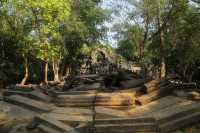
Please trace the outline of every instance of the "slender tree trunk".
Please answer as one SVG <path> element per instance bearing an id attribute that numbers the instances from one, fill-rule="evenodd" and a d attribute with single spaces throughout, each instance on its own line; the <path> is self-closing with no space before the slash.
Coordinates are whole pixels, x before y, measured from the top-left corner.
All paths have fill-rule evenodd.
<path id="1" fill-rule="evenodd" d="M 1 44 L 2 54 L 3 60 L 5 58 L 5 54 L 4 43 L 2 42 Z"/>
<path id="2" fill-rule="evenodd" d="M 162 78 L 166 77 L 166 69 L 165 58 L 164 43 L 164 32 L 162 28 L 160 27 L 162 27 L 162 23 L 160 11 L 160 3 L 158 3 L 158 13 L 157 17 L 158 25 L 158 30 L 160 29 L 159 35 L 160 43 L 160 78 Z"/>
<path id="3" fill-rule="evenodd" d="M 29 74 L 28 63 L 28 59 L 26 57 L 25 62 L 25 73 L 24 77 L 21 82 L 20 85 L 25 85 L 29 75 L 28 72 Z"/>
<path id="4" fill-rule="evenodd" d="M 54 60 L 53 61 L 53 65 L 54 77 L 54 81 L 58 82 L 59 80 L 60 82 L 59 73 L 59 62 Z"/>
<path id="5" fill-rule="evenodd" d="M 140 45 L 140 59 L 142 59 L 144 55 L 145 44 L 147 40 L 149 29 L 149 20 L 147 14 L 146 15 L 144 19 L 145 31 L 143 39 Z"/>
<path id="6" fill-rule="evenodd" d="M 44 83 L 47 84 L 48 84 L 48 62 L 45 62 L 44 73 Z"/>
<path id="7" fill-rule="evenodd" d="M 65 56 L 62 62 L 60 72 L 60 76 L 67 76 L 65 75 L 66 73 L 67 60 Z"/>

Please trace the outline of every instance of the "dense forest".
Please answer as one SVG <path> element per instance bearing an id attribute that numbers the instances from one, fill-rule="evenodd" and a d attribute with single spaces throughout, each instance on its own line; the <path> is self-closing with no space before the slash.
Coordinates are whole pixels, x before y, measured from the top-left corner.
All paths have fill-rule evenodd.
<path id="1" fill-rule="evenodd" d="M 101 8 L 102 0 L 14 0 L 0 0 L 0 81 L 3 86 L 13 83 L 19 83 L 23 85 L 27 83 L 42 83 L 46 84 L 50 80 L 59 81 L 64 76 L 74 74 L 78 71 L 77 64 L 82 63 L 82 58 L 88 54 L 89 49 L 96 46 L 102 45 L 111 49 L 122 55 L 126 60 L 136 62 L 141 64 L 155 73 L 160 77 L 165 77 L 170 74 L 176 74 L 179 79 L 186 81 L 195 81 L 200 79 L 200 0 L 125 0 L 133 9 L 127 14 L 128 18 L 126 22 L 116 25 L 109 29 L 105 24 L 112 21 L 112 14 L 121 11 L 120 5 L 112 9 Z M 111 43 L 106 41 L 108 32 L 111 30 L 117 32 L 116 38 L 117 42 L 117 47 L 110 48 Z"/>

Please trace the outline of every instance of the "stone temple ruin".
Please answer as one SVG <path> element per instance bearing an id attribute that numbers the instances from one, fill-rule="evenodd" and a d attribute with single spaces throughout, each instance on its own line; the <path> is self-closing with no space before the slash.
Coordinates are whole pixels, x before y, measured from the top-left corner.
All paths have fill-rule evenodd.
<path id="1" fill-rule="evenodd" d="M 125 60 L 122 56 L 115 53 L 116 52 L 111 51 L 104 47 L 96 47 L 98 48 L 93 48 L 90 55 L 85 57 L 84 59 L 84 63 L 81 67 L 81 73 L 84 74 L 88 73 L 91 74 L 98 74 L 96 73 L 103 74 L 110 73 L 116 71 L 118 70 L 116 69 L 123 69 L 138 73 L 140 73 L 142 70 L 142 66 L 137 63 L 129 61 L 129 62 Z"/>
<path id="2" fill-rule="evenodd" d="M 200 129 L 198 124 L 200 120 L 200 94 L 199 89 L 194 86 L 187 86 L 178 84 L 169 78 L 157 80 L 153 79 L 145 79 L 138 75 L 137 72 L 142 70 L 138 67 L 134 67 L 134 63 L 123 62 L 116 54 L 108 54 L 102 49 L 93 50 L 89 58 L 91 62 L 83 64 L 82 69 L 82 74 L 73 76 L 70 81 L 66 80 L 64 85 L 57 83 L 50 83 L 45 86 L 37 85 L 17 86 L 10 86 L 2 92 L 2 96 L 0 96 L 0 133 L 191 133 L 189 131 L 194 131 L 192 133 L 199 133 Z M 130 70 L 128 72 L 124 73 L 119 72 L 118 74 L 114 73 L 117 69 L 122 69 L 122 68 Z"/>

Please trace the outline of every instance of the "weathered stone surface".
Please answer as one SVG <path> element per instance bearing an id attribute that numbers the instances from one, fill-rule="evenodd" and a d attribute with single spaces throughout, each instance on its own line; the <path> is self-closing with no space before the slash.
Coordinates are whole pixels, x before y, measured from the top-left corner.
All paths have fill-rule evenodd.
<path id="1" fill-rule="evenodd" d="M 73 90 L 67 91 L 61 91 L 49 90 L 47 90 L 51 92 L 49 93 L 54 93 L 52 94 L 56 96 L 63 95 L 80 95 L 93 94 L 95 95 L 97 91 L 95 90 L 79 91 L 71 91 Z"/>
<path id="2" fill-rule="evenodd" d="M 170 95 L 170 94 L 173 90 L 174 86 L 172 84 L 168 84 L 170 85 L 164 86 L 162 87 L 157 90 L 154 91 L 148 94 L 142 96 L 136 99 L 136 103 L 142 105 L 144 105 L 158 99 L 163 97 L 166 96 Z"/>
<path id="3" fill-rule="evenodd" d="M 156 101 L 150 103 L 146 105 L 140 106 L 142 107 L 137 107 L 133 109 L 128 110 L 126 113 L 127 117 L 132 116 L 138 116 L 151 115 L 153 112 L 158 111 L 162 109 L 169 108 L 171 106 L 179 103 L 185 101 L 184 99 L 173 96 L 169 96 L 162 98 Z"/>
<path id="4" fill-rule="evenodd" d="M 97 78 L 101 76 L 97 74 L 89 74 L 87 75 L 81 75 L 74 77 L 77 78 Z"/>
<path id="5" fill-rule="evenodd" d="M 135 87 L 140 86 L 146 82 L 146 80 L 144 79 L 131 79 L 133 80 L 122 81 L 120 84 L 121 87 L 124 88 L 131 88 Z"/>
<path id="6" fill-rule="evenodd" d="M 7 90 L 3 93 L 5 97 L 6 96 L 15 95 L 19 95 L 23 96 L 37 100 L 48 102 L 52 101 L 51 100 L 51 97 L 45 94 L 39 90 L 28 91 L 18 90 L 17 91 L 13 90 Z"/>
<path id="7" fill-rule="evenodd" d="M 40 124 L 36 127 L 41 131 L 43 132 L 41 133 L 60 133 L 60 132 L 52 128 L 42 124 Z"/>
<path id="8" fill-rule="evenodd" d="M 55 119 L 60 121 L 71 122 L 81 122 L 79 123 L 84 122 L 91 122 L 92 120 L 92 116 L 88 115 L 77 115 L 63 114 L 49 113 L 44 115 Z"/>
<path id="9" fill-rule="evenodd" d="M 29 133 L 29 132 L 26 128 L 27 124 L 20 124 L 12 128 L 9 132 L 10 133 Z"/>
<path id="10" fill-rule="evenodd" d="M 157 125 L 153 123 L 145 123 L 133 124 L 135 123 L 131 124 L 133 123 L 128 124 L 124 123 L 125 124 L 112 124 L 100 125 L 96 125 L 95 128 L 96 133 L 125 133 L 125 132 L 127 133 L 142 132 L 157 131 L 158 129 Z"/>
<path id="11" fill-rule="evenodd" d="M 176 119 L 172 121 L 170 121 L 166 123 L 159 126 L 160 130 L 161 133 L 170 133 L 170 131 L 176 130 L 182 128 L 182 127 L 190 125 L 196 123 L 200 121 L 200 112 L 195 112 L 197 113 L 193 113 L 189 115 L 184 116 L 178 119 Z"/>
<path id="12" fill-rule="evenodd" d="M 123 111 L 116 110 L 103 107 L 95 107 L 95 111 L 97 115 L 99 114 L 103 114 L 115 117 L 124 117 L 125 115 Z"/>
<path id="13" fill-rule="evenodd" d="M 95 105 L 98 106 L 130 106 L 134 104 L 134 102 L 135 98 L 134 93 L 130 92 L 113 92 L 111 93 L 97 93 L 95 100 Z"/>
<path id="14" fill-rule="evenodd" d="M 29 92 L 29 94 L 28 94 L 30 98 L 32 98 L 36 100 L 42 100 L 40 101 L 50 102 L 51 101 L 51 97 L 45 94 L 38 90 L 34 90 L 34 91 Z"/>
<path id="15" fill-rule="evenodd" d="M 27 98 L 19 95 L 14 95 L 6 97 L 3 99 L 7 102 L 21 106 L 32 110 L 39 111 L 47 112 L 52 110 L 52 105 L 50 105 L 45 103 L 30 99 L 31 98 Z"/>
<path id="16" fill-rule="evenodd" d="M 179 97 L 188 98 L 189 98 L 190 94 L 188 92 L 181 90 L 176 90 L 172 93 L 175 93 L 173 94 Z"/>
<path id="17" fill-rule="evenodd" d="M 54 128 L 54 129 L 59 131 L 62 132 L 76 133 L 76 131 L 72 127 L 57 120 L 48 116 L 44 115 L 38 115 L 40 116 L 36 116 L 35 119 L 36 122 L 41 124 L 41 123 L 52 128 Z"/>
<path id="18" fill-rule="evenodd" d="M 154 118 L 152 117 L 134 117 L 132 118 L 110 118 L 100 119 L 96 119 L 95 122 L 96 125 L 102 124 L 106 125 L 104 124 L 116 124 L 131 123 L 154 123 L 156 122 Z"/>
<path id="19" fill-rule="evenodd" d="M 101 83 L 94 83 L 90 84 L 83 84 L 73 88 L 72 90 L 87 90 L 100 89 L 101 87 Z"/>
<path id="20" fill-rule="evenodd" d="M 160 124 L 165 123 L 170 121 L 175 120 L 182 117 L 192 114 L 196 112 L 200 112 L 200 103 L 198 103 L 191 101 L 185 101 L 187 102 L 183 102 L 176 105 L 174 105 L 170 107 L 153 113 L 153 114 L 155 118 L 159 123 Z"/>
<path id="21" fill-rule="evenodd" d="M 159 125 L 160 131 L 162 133 L 169 132 L 178 129 L 187 125 L 192 124 L 199 121 L 200 119 L 200 103 L 195 102 L 191 101 L 184 101 L 179 103 L 168 107 L 164 109 L 158 110 L 153 112 L 152 114 L 156 120 Z"/>
<path id="22" fill-rule="evenodd" d="M 86 123 L 82 123 L 80 124 L 76 127 L 74 128 L 81 133 L 92 133 L 92 128 L 90 124 Z"/>
<path id="23" fill-rule="evenodd" d="M 144 85 L 145 87 L 145 92 L 148 93 L 152 92 L 161 88 L 164 86 L 167 86 L 170 82 L 165 79 L 161 79 L 163 80 L 158 80 L 152 81 Z"/>
<path id="24" fill-rule="evenodd" d="M 57 108 L 53 108 L 55 109 L 50 112 L 60 114 L 77 115 L 93 115 L 93 111 L 90 109 L 81 108 L 77 108 L 63 107 L 55 107 Z"/>
<path id="25" fill-rule="evenodd" d="M 29 92 L 27 91 L 21 91 L 17 90 L 19 91 L 11 90 L 8 90 L 4 91 L 3 95 L 6 96 L 15 95 L 28 96 Z"/>

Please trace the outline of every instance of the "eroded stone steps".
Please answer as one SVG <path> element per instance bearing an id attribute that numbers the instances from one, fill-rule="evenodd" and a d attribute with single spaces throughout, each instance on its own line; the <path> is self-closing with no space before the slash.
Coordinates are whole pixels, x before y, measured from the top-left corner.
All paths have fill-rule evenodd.
<path id="1" fill-rule="evenodd" d="M 96 125 L 102 124 L 106 125 L 104 124 L 118 124 L 129 123 L 133 123 L 131 124 L 136 123 L 156 123 L 155 119 L 152 117 L 139 117 L 137 118 L 114 118 L 110 119 L 112 118 L 108 119 L 96 119 L 95 122 Z"/>
<path id="2" fill-rule="evenodd" d="M 53 105 L 49 104 L 39 101 L 28 98 L 23 96 L 17 95 L 10 95 L 12 96 L 8 96 L 4 97 L 4 101 L 5 101 L 9 103 L 17 105 L 31 110 L 44 112 L 48 112 L 52 110 L 53 109 Z"/>
<path id="3" fill-rule="evenodd" d="M 40 124 L 36 127 L 41 131 L 43 132 L 41 133 L 62 133 L 59 131 L 55 130 L 55 129 L 42 124 Z"/>
<path id="4" fill-rule="evenodd" d="M 53 129 L 58 131 L 62 133 L 64 132 L 71 133 L 77 133 L 77 131 L 73 128 L 70 126 L 55 119 L 45 115 L 38 115 L 40 116 L 36 116 L 34 119 L 35 122 L 38 123 L 39 123 L 45 126 L 46 127 L 53 128 Z"/>
<path id="5" fill-rule="evenodd" d="M 22 90 L 24 91 L 20 90 L 22 91 L 17 90 L 19 91 L 15 90 L 17 91 L 13 90 L 7 90 L 4 92 L 4 96 L 19 95 L 27 97 L 32 99 L 46 102 L 50 102 L 52 100 L 51 97 L 45 94 L 39 90 L 27 91 Z"/>
<path id="6" fill-rule="evenodd" d="M 165 122 L 167 123 L 161 124 L 159 125 L 159 129 L 160 133 L 170 133 L 170 132 L 181 128 L 185 126 L 190 126 L 188 125 L 194 124 L 198 122 L 200 122 L 200 112 L 195 112 L 197 113 L 192 113 L 192 114 L 181 117 L 182 118 L 175 119 L 171 121 Z"/>
<path id="7" fill-rule="evenodd" d="M 195 102 L 191 101 L 186 101 L 170 107 L 163 110 L 161 110 L 157 112 L 153 113 L 154 116 L 156 120 L 159 124 L 161 124 L 171 121 L 188 116 L 194 113 L 199 112 L 200 112 L 200 103 Z"/>
<path id="8" fill-rule="evenodd" d="M 150 132 L 150 131 L 154 132 L 158 131 L 158 126 L 154 123 L 124 123 L 122 124 L 107 124 L 95 125 L 95 129 L 96 133 L 126 133 L 124 132 L 128 133 L 143 132 Z"/>
<path id="9" fill-rule="evenodd" d="M 154 112 L 167 108 L 170 108 L 172 106 L 185 101 L 187 100 L 173 96 L 168 96 L 163 98 L 162 98 L 156 101 L 154 101 L 146 105 L 140 106 L 141 107 L 137 107 L 133 109 L 128 110 L 125 114 L 128 116 L 126 117 L 128 117 L 132 116 L 130 117 L 139 116 L 150 115 Z"/>

